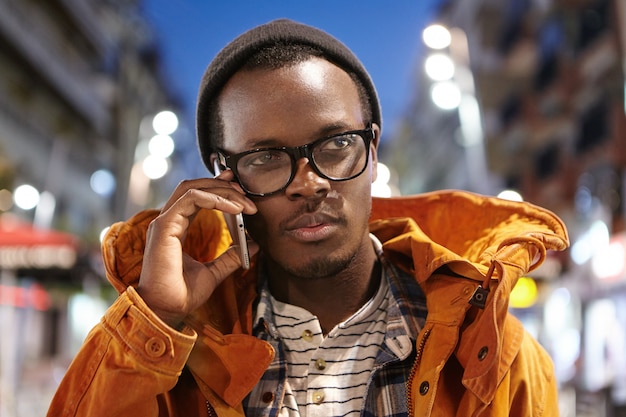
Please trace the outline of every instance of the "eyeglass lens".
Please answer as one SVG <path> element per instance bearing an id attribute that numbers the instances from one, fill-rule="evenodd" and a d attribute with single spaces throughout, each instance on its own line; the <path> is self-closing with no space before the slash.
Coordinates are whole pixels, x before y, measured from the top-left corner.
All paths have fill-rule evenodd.
<path id="1" fill-rule="evenodd" d="M 367 163 L 367 151 L 366 140 L 359 134 L 353 132 L 324 139 L 313 143 L 309 145 L 310 161 L 320 174 L 331 180 L 344 180 L 352 178 L 358 175 L 364 170 Z M 246 154 L 237 161 L 237 170 L 240 182 L 249 192 L 257 194 L 268 194 L 284 188 L 289 182 L 295 172 L 296 156 L 295 152 L 292 148 L 287 150 L 275 149 L 265 149 Z"/>

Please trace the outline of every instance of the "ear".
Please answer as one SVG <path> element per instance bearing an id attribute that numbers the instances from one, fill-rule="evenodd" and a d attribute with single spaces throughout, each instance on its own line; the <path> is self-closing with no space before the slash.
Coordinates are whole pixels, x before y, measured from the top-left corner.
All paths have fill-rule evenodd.
<path id="1" fill-rule="evenodd" d="M 372 182 L 376 181 L 377 175 L 377 169 L 378 159 L 377 155 L 380 138 L 381 130 L 377 124 L 373 123 L 372 128 L 374 132 L 374 138 L 370 144 L 370 158 L 372 178 Z"/>
<path id="2" fill-rule="evenodd" d="M 210 165 L 209 169 L 211 173 L 215 176 L 219 175 L 220 170 L 219 163 L 219 158 L 216 152 L 212 153 L 211 154 L 209 160 L 210 161 Z"/>

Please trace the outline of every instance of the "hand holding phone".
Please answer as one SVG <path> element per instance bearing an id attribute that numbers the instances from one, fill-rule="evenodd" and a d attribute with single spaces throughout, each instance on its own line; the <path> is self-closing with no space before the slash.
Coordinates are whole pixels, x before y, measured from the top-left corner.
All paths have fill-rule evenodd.
<path id="1" fill-rule="evenodd" d="M 238 253 L 242 268 L 246 269 L 250 269 L 250 259 L 247 242 L 247 238 L 245 228 L 243 217 L 241 213 L 235 215 L 228 213 L 223 213 L 230 233 L 233 241 L 233 245 L 238 246 Z M 214 162 L 214 171 L 216 176 L 221 173 L 219 163 L 216 159 Z"/>

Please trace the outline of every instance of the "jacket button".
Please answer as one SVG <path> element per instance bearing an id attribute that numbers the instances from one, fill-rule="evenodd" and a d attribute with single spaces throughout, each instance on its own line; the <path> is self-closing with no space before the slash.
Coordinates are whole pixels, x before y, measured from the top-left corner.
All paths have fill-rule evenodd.
<path id="1" fill-rule="evenodd" d="M 425 395 L 428 393 L 429 389 L 429 385 L 428 381 L 424 381 L 420 384 L 419 391 L 420 395 L 424 396 Z"/>
<path id="2" fill-rule="evenodd" d="M 264 403 L 271 403 L 274 399 L 274 394 L 271 392 L 265 392 L 262 396 L 262 398 L 261 398 Z"/>
<path id="3" fill-rule="evenodd" d="M 161 339 L 156 337 L 151 337 L 145 344 L 145 350 L 148 356 L 155 358 L 162 356 L 166 350 L 166 346 L 165 342 Z"/>
<path id="4" fill-rule="evenodd" d="M 478 353 L 478 357 L 479 361 L 483 361 L 487 356 L 488 352 L 488 348 L 487 346 L 483 346 L 479 351 Z"/>

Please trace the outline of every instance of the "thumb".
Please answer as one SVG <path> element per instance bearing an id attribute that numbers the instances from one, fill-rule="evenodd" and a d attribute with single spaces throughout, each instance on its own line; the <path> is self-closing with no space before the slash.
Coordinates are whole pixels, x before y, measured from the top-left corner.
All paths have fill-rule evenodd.
<path id="1" fill-rule="evenodd" d="M 227 277 L 241 267 L 241 262 L 239 258 L 239 245 L 232 245 L 223 253 L 215 259 L 205 264 L 208 269 L 211 270 L 217 285 Z M 254 256 L 259 251 L 259 247 L 257 243 L 251 240 L 247 240 L 248 251 L 250 257 Z"/>

